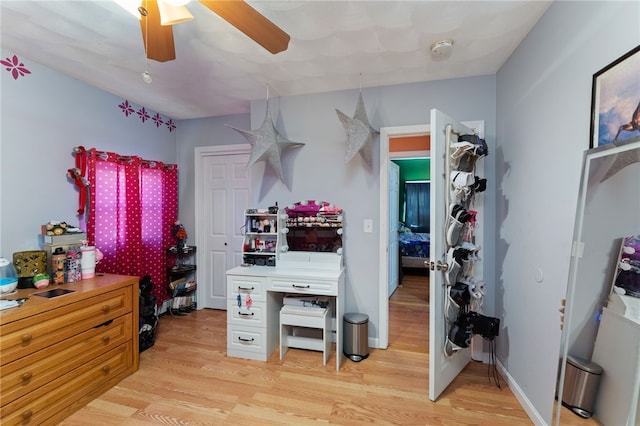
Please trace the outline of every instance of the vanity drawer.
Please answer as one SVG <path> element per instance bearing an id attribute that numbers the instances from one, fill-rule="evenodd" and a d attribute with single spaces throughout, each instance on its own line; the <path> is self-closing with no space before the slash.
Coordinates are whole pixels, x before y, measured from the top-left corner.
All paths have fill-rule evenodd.
<path id="1" fill-rule="evenodd" d="M 266 277 L 243 276 L 229 275 L 227 277 L 227 298 L 236 300 L 238 294 L 240 294 L 244 302 L 247 295 L 250 295 L 253 301 L 259 301 L 263 302 L 266 301 Z"/>
<path id="2" fill-rule="evenodd" d="M 67 375 L 54 380 L 25 396 L 3 406 L 0 411 L 3 426 L 22 425 L 55 425 L 80 406 L 91 400 L 120 381 L 125 377 L 132 366 L 131 353 L 131 342 L 123 344 L 85 364 L 75 364 L 79 366 Z"/>
<path id="3" fill-rule="evenodd" d="M 256 327 L 264 327 L 264 314 L 266 306 L 266 302 L 253 302 L 250 308 L 245 307 L 247 306 L 238 307 L 236 300 L 228 300 L 227 307 L 227 319 L 229 324 L 244 325 Z"/>
<path id="4" fill-rule="evenodd" d="M 51 346 L 48 350 L 39 351 L 11 363 L 0 366 L 0 400 L 4 405 L 28 393 L 36 390 L 53 380 L 90 361 L 94 358 L 132 339 L 133 334 L 132 325 L 132 314 L 127 314 Z"/>
<path id="5" fill-rule="evenodd" d="M 321 295 L 338 295 L 338 282 L 329 280 L 297 279 L 270 278 L 268 281 L 268 289 L 273 291 L 295 293 Z"/>
<path id="6" fill-rule="evenodd" d="M 227 329 L 227 341 L 228 355 L 233 356 L 237 356 L 233 352 L 237 351 L 246 352 L 250 352 L 263 355 L 266 361 L 266 329 L 258 327 L 242 326 L 228 324 Z"/>
<path id="7" fill-rule="evenodd" d="M 2 350 L 2 365 L 24 357 L 39 350 L 43 349 L 111 320 L 130 312 L 133 302 L 132 287 L 126 287 L 73 303 L 16 321 L 0 325 L 0 346 Z"/>

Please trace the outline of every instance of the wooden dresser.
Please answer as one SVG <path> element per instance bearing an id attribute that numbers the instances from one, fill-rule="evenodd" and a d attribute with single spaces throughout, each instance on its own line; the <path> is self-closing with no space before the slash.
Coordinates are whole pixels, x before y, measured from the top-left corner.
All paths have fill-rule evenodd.
<path id="1" fill-rule="evenodd" d="M 54 425 L 138 369 L 139 356 L 138 345 L 138 277 L 105 274 L 88 280 L 40 289 L 22 289 L 16 294 L 4 298 L 30 297 L 22 306 L 0 311 L 0 422 L 3 426 L 16 425 Z M 52 289 L 68 289 L 74 292 L 52 298 L 44 298 L 32 294 Z"/>

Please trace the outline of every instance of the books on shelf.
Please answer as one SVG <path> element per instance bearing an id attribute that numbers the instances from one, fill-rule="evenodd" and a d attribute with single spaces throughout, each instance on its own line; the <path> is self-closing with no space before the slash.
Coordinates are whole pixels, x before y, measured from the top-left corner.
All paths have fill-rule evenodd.
<path id="1" fill-rule="evenodd" d="M 195 280 L 188 280 L 185 278 L 181 278 L 170 282 L 169 285 L 174 294 L 174 297 L 184 295 L 192 292 L 196 290 L 196 284 Z"/>
<path id="2" fill-rule="evenodd" d="M 171 302 L 171 309 L 177 310 L 178 309 L 187 308 L 191 308 L 193 305 L 193 298 L 190 296 L 180 296 L 178 297 L 174 297 Z"/>

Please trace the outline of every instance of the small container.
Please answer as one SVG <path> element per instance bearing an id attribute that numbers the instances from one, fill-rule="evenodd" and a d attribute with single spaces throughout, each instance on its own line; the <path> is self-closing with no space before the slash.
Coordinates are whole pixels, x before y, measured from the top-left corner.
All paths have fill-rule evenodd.
<path id="1" fill-rule="evenodd" d="M 368 357 L 369 353 L 368 342 L 368 315 L 361 313 L 345 313 L 344 318 L 343 328 L 344 340 L 343 353 L 350 359 L 355 362 L 359 362 Z"/>
<path id="2" fill-rule="evenodd" d="M 81 280 L 81 267 L 80 263 L 81 255 L 78 251 L 71 249 L 67 252 L 66 257 L 64 275 L 65 282 L 76 282 Z"/>
<path id="3" fill-rule="evenodd" d="M 53 284 L 64 284 L 65 277 L 64 276 L 65 268 L 66 254 L 62 248 L 58 247 L 52 255 L 51 257 L 52 265 L 52 280 Z"/>
<path id="4" fill-rule="evenodd" d="M 39 274 L 34 277 L 33 278 L 33 286 L 37 288 L 44 288 L 48 286 L 49 284 L 50 279 L 48 274 L 41 273 L 43 274 Z"/>
<path id="5" fill-rule="evenodd" d="M 562 399 L 562 405 L 568 408 L 580 417 L 587 418 L 591 417 L 593 410 L 598 389 L 603 370 L 598 364 L 571 355 L 567 355 L 566 368 Z"/>
<path id="6" fill-rule="evenodd" d="M 14 292 L 17 286 L 18 282 L 18 276 L 15 268 L 13 264 L 8 260 L 4 258 L 0 258 L 0 294 L 6 294 Z"/>
<path id="7" fill-rule="evenodd" d="M 96 258 L 96 250 L 95 246 L 84 246 L 81 250 L 81 257 L 80 261 L 81 265 L 81 279 L 89 279 L 95 277 L 95 269 L 97 261 Z M 176 248 L 180 251 L 180 246 Z"/>

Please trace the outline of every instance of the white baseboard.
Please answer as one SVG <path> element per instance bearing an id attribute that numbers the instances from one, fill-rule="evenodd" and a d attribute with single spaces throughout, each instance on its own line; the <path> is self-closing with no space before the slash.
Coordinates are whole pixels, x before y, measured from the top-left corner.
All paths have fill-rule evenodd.
<path id="1" fill-rule="evenodd" d="M 502 376 L 506 381 L 510 389 L 526 413 L 534 424 L 538 426 L 549 426 L 543 419 L 533 405 L 501 362 L 497 359 L 497 366 Z M 480 361 L 486 364 L 490 362 L 490 357 L 488 353 L 482 351 L 482 345 L 476 345 L 476 349 L 472 354 L 472 359 L 476 361 Z M 388 348 L 379 348 L 379 339 L 370 337 L 368 339 L 368 344 L 370 348 L 386 349 Z"/>
<path id="2" fill-rule="evenodd" d="M 549 426 L 543 419 L 533 405 L 513 378 L 505 368 L 503 364 L 498 359 L 497 366 L 501 374 L 506 381 L 510 389 L 533 423 L 538 426 Z"/>

